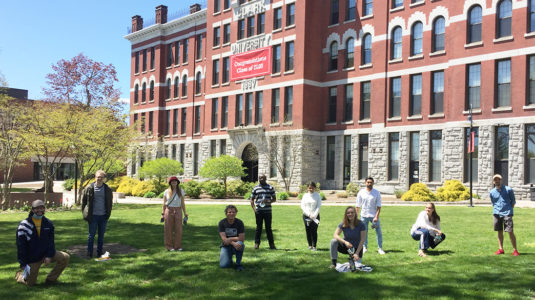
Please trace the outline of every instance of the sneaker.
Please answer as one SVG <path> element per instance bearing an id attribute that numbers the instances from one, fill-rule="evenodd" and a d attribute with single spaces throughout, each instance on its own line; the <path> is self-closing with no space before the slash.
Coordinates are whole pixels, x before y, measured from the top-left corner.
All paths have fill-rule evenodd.
<path id="1" fill-rule="evenodd" d="M 512 254 L 514 256 L 519 256 L 520 255 L 518 251 L 517 252 L 516 248 Z"/>
<path id="2" fill-rule="evenodd" d="M 171 252 L 176 250 L 173 248 L 170 249 L 168 249 L 168 251 L 172 251 Z"/>
<path id="3" fill-rule="evenodd" d="M 368 251 L 367 248 L 368 247 L 363 247 L 363 251 L 362 249 L 363 253 L 366 253 Z"/>
<path id="4" fill-rule="evenodd" d="M 504 254 L 504 250 L 503 249 L 499 249 L 493 254 L 498 255 Z"/>
<path id="5" fill-rule="evenodd" d="M 183 251 L 183 249 L 182 248 L 178 248 L 177 251 Z"/>
<path id="6" fill-rule="evenodd" d="M 379 254 L 382 255 L 386 254 L 384 250 L 381 248 L 379 248 L 378 251 Z"/>
<path id="7" fill-rule="evenodd" d="M 311 246 L 309 246 L 308 249 L 311 250 L 314 248 Z"/>
<path id="8" fill-rule="evenodd" d="M 259 249 L 259 245 L 260 244 L 256 243 L 255 242 L 254 249 Z"/>
<path id="9" fill-rule="evenodd" d="M 269 249 L 270 248 L 272 250 L 276 250 L 277 249 L 274 244 L 270 245 Z"/>
<path id="10" fill-rule="evenodd" d="M 239 272 L 243 271 L 243 266 L 241 265 L 237 265 L 236 267 L 236 271 L 240 271 Z"/>
<path id="11" fill-rule="evenodd" d="M 336 267 L 336 265 L 334 264 L 332 264 L 327 268 L 331 269 L 335 269 Z"/>

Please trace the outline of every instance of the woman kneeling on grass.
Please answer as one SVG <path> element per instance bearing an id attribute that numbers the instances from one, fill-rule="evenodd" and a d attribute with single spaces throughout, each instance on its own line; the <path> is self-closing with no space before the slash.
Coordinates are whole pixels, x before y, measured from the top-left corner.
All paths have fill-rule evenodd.
<path id="1" fill-rule="evenodd" d="M 366 236 L 366 228 L 363 222 L 360 221 L 357 217 L 355 207 L 349 205 L 345 211 L 343 221 L 339 224 L 334 233 L 334 237 L 331 241 L 330 251 L 331 255 L 332 263 L 328 268 L 336 268 L 338 252 L 348 254 L 348 250 L 354 251 L 353 257 L 354 261 L 361 263 L 363 246 Z M 342 231 L 344 235 L 344 239 L 339 236 Z"/>
<path id="2" fill-rule="evenodd" d="M 168 251 L 182 251 L 182 212 L 186 218 L 187 216 L 184 198 L 185 193 L 179 186 L 180 182 L 177 177 L 173 176 L 168 179 L 169 187 L 164 193 L 163 198 L 163 203 L 162 216 L 164 220 L 164 242 Z"/>
<path id="3" fill-rule="evenodd" d="M 427 256 L 424 251 L 430 247 L 434 249 L 436 246 L 446 238 L 445 234 L 441 232 L 440 227 L 440 218 L 436 211 L 435 206 L 432 202 L 426 205 L 425 211 L 420 212 L 415 223 L 413 225 L 411 229 L 411 235 L 414 240 L 419 240 L 419 250 L 418 255 L 422 257 Z"/>

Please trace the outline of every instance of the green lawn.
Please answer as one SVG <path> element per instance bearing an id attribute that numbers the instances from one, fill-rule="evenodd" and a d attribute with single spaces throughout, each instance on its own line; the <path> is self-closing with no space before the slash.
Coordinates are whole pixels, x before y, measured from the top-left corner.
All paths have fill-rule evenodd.
<path id="1" fill-rule="evenodd" d="M 167 252 L 163 245 L 163 225 L 159 223 L 161 206 L 120 205 L 115 207 L 109 224 L 105 242 L 117 242 L 148 250 L 134 254 L 116 255 L 109 262 L 95 262 L 74 257 L 60 279 L 62 283 L 54 286 L 41 285 L 51 267 L 42 267 L 36 288 L 28 288 L 15 282 L 14 275 L 17 268 L 15 238 L 16 226 L 26 213 L 0 213 L 0 299 L 28 299 L 34 297 L 58 299 L 88 298 L 95 299 L 222 299 L 235 298 L 246 299 L 261 298 L 294 299 L 421 298 L 430 297 L 460 299 L 531 298 L 535 297 L 535 273 L 533 269 L 535 258 L 535 243 L 532 239 L 535 226 L 535 209 L 515 209 L 515 228 L 521 257 L 510 256 L 512 250 L 507 235 L 505 245 L 506 254 L 497 257 L 492 254 L 497 248 L 496 235 L 492 230 L 491 207 L 437 207 L 447 239 L 425 259 L 417 256 L 417 242 L 410 237 L 409 230 L 417 215 L 425 207 L 384 207 L 381 216 L 386 255 L 381 256 L 374 251 L 376 244 L 375 233 L 371 231 L 369 250 L 362 262 L 374 267 L 373 273 L 338 273 L 327 268 L 330 263 L 328 248 L 333 231 L 343 215 L 344 207 L 323 207 L 321 211 L 321 224 L 319 228 L 319 252 L 308 251 L 299 206 L 278 206 L 274 208 L 273 223 L 277 251 L 268 250 L 264 234 L 260 250 L 253 250 L 254 238 L 254 216 L 249 206 L 239 206 L 238 216 L 246 224 L 246 248 L 243 262 L 245 270 L 240 273 L 230 269 L 218 269 L 219 241 L 217 222 L 224 217 L 224 205 L 188 205 L 190 220 L 184 232 L 184 252 Z M 79 211 L 46 213 L 56 226 L 56 249 L 65 249 L 69 246 L 86 243 L 87 225 L 82 219 Z"/>
<path id="2" fill-rule="evenodd" d="M 34 190 L 31 188 L 19 188 L 13 187 L 12 189 L 11 187 L 11 192 L 31 192 Z"/>

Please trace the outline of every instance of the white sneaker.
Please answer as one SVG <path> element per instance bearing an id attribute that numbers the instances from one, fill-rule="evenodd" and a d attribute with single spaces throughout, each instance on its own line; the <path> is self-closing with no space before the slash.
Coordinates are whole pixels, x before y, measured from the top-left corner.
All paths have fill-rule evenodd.
<path id="1" fill-rule="evenodd" d="M 366 253 L 368 251 L 367 248 L 368 247 L 363 247 L 363 253 Z"/>
<path id="2" fill-rule="evenodd" d="M 382 255 L 386 254 L 385 251 L 384 252 L 382 248 L 379 248 L 378 251 L 379 254 Z"/>

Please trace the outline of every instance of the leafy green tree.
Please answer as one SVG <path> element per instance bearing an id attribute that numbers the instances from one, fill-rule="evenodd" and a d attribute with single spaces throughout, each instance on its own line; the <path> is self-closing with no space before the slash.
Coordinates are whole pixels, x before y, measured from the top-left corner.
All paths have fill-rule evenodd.
<path id="1" fill-rule="evenodd" d="M 202 177 L 221 180 L 223 181 L 225 189 L 225 195 L 227 195 L 227 179 L 230 177 L 241 177 L 245 176 L 245 174 L 242 160 L 236 157 L 227 155 L 222 155 L 218 157 L 213 157 L 207 160 L 201 168 L 199 173 Z"/>
<path id="2" fill-rule="evenodd" d="M 155 160 L 145 162 L 139 170 L 139 176 L 144 178 L 151 177 L 156 177 L 161 183 L 162 178 L 170 176 L 179 174 L 183 174 L 184 171 L 181 162 L 164 157 L 163 158 L 159 158 Z"/>

